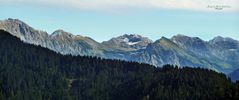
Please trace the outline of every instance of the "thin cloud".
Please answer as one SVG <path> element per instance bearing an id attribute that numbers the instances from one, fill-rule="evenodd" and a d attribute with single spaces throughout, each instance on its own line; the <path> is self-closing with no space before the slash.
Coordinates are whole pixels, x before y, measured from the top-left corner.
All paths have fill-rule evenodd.
<path id="1" fill-rule="evenodd" d="M 24 4 L 41 5 L 58 6 L 63 7 L 67 7 L 79 9 L 88 10 L 106 10 L 104 11 L 111 10 L 118 10 L 122 8 L 134 8 L 153 9 L 182 9 L 187 10 L 206 11 L 219 11 L 217 10 L 228 12 L 229 11 L 235 12 L 239 12 L 239 0 L 0 0 L 0 3 L 5 3 L 12 4 L 10 3 L 17 4 Z"/>

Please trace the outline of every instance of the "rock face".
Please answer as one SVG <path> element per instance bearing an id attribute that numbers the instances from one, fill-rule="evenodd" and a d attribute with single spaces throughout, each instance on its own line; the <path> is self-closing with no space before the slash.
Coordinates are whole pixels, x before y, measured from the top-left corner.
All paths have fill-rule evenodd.
<path id="1" fill-rule="evenodd" d="M 63 54 L 81 55 L 93 55 L 97 53 L 95 52 L 99 49 L 98 47 L 99 43 L 98 43 L 92 39 L 87 37 L 85 37 L 78 35 L 76 36 L 70 33 L 66 32 L 62 30 L 57 30 L 54 32 L 49 36 L 50 40 L 53 45 L 49 46 L 53 49 L 52 50 L 59 52 Z"/>
<path id="2" fill-rule="evenodd" d="M 62 54 L 81 55 L 90 55 L 97 54 L 96 52 L 98 48 L 99 43 L 90 38 L 81 36 L 79 35 L 76 36 L 70 33 L 66 32 L 62 30 L 57 30 L 50 35 L 49 36 L 47 32 L 37 30 L 29 26 L 23 22 L 17 19 L 7 19 L 9 20 L 0 21 L 0 29 L 2 29 L 9 32 L 13 35 L 18 37 L 19 38 L 23 41 L 27 43 L 38 45 L 45 47 L 60 53 Z"/>
<path id="3" fill-rule="evenodd" d="M 113 38 L 108 41 L 106 41 L 99 43 L 92 39 L 91 38 L 78 35 L 74 35 L 70 33 L 66 32 L 62 30 L 57 30 L 50 35 L 46 32 L 37 30 L 29 26 L 23 22 L 17 19 L 9 19 L 0 21 L 0 29 L 2 29 L 9 32 L 13 35 L 18 37 L 24 42 L 45 47 L 62 54 L 80 55 L 95 56 L 101 57 L 109 59 L 118 59 L 130 61 L 134 61 L 152 64 L 152 65 L 161 66 L 165 64 L 172 64 L 180 66 L 187 66 L 200 67 L 212 69 L 221 72 L 228 73 L 233 71 L 239 67 L 239 42 L 230 38 L 216 37 L 209 41 L 204 41 L 197 37 L 190 37 L 182 35 L 178 35 L 174 36 L 170 39 L 163 37 L 158 40 L 154 41 L 142 36 L 134 34 L 127 35 L 127 34 L 117 37 Z"/>
<path id="4" fill-rule="evenodd" d="M 37 30 L 34 29 L 23 22 L 17 19 L 11 19 L 9 18 L 8 20 L 0 21 L 0 29 L 7 30 L 9 33 L 10 31 L 12 35 L 16 36 L 25 42 L 31 43 L 33 44 L 40 45 L 44 47 L 46 47 L 47 44 L 49 40 L 48 35 L 46 32 Z"/>

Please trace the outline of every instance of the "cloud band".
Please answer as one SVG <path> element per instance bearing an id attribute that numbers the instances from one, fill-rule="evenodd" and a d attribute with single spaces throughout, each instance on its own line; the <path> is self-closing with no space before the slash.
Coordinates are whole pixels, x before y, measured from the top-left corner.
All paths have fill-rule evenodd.
<path id="1" fill-rule="evenodd" d="M 229 11 L 235 12 L 239 12 L 239 0 L 0 0 L 0 3 L 4 4 L 5 3 L 12 4 L 10 3 L 24 4 L 29 3 L 27 4 L 38 5 L 44 5 L 66 7 L 87 10 L 117 10 L 123 8 L 134 8 L 153 9 L 182 9 L 186 10 L 205 11 L 214 11 L 219 10 L 227 12 Z M 221 9 L 211 8 L 217 6 L 223 7 L 225 7 Z"/>

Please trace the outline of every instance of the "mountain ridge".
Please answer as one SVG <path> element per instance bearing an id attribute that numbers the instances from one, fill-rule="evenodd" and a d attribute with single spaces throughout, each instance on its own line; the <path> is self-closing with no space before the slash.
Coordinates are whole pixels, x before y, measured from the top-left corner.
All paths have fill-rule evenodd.
<path id="1" fill-rule="evenodd" d="M 30 26 L 26 23 L 20 20 L 21 19 L 7 18 L 9 19 L 0 20 L 1 24 L 2 23 L 5 21 L 10 21 L 19 23 L 29 26 L 27 27 L 31 27 L 33 30 L 34 28 Z M 235 39 L 231 37 L 224 37 L 219 35 L 207 41 L 206 40 L 202 40 L 208 42 L 216 38 L 221 38 L 225 40 L 226 39 L 234 40 L 239 41 L 239 40 Z M 63 31 L 71 34 L 73 34 L 62 29 L 57 29 L 51 33 L 45 32 L 47 31 L 38 30 L 36 31 L 40 31 L 49 34 L 47 35 L 51 35 L 56 31 Z M 113 37 L 110 39 L 114 38 L 126 35 L 137 35 L 142 37 L 144 37 L 138 34 L 122 34 L 124 35 L 115 36 L 117 37 Z M 175 36 L 187 36 L 185 35 L 180 33 L 178 34 L 177 34 L 171 37 L 171 38 Z M 193 38 L 197 38 L 201 39 L 202 38 L 196 37 L 190 37 Z M 96 41 L 99 43 L 105 42 L 104 41 L 100 42 Z M 80 36 L 82 35 L 79 34 L 75 35 L 75 36 L 79 35 Z M 156 40 L 154 41 L 150 39 L 150 40 L 154 42 L 158 40 Z M 3 27 L 0 28 L 2 29 Z M 86 37 L 88 36 L 83 36 Z M 0 25 L 2 26 L 4 25 Z M 187 37 L 189 37 L 188 35 Z M 146 38 L 148 38 L 147 36 Z M 108 40 L 104 40 L 106 41 Z"/>
<path id="2" fill-rule="evenodd" d="M 161 66 L 167 64 L 173 64 L 181 66 L 204 67 L 218 71 L 218 72 L 229 73 L 233 71 L 238 68 L 239 64 L 239 50 L 239 42 L 231 38 L 215 37 L 213 40 L 205 41 L 197 37 L 190 37 L 180 34 L 176 35 L 169 39 L 165 37 L 161 37 L 159 40 L 153 41 L 146 37 L 141 36 L 136 34 L 125 34 L 121 36 L 115 37 L 107 41 L 100 43 L 90 38 L 79 35 L 74 35 L 61 29 L 54 31 L 51 35 L 46 32 L 37 30 L 31 27 L 25 23 L 17 19 L 7 19 L 9 20 L 0 21 L 0 29 L 2 29 L 21 39 L 23 41 L 27 43 L 38 45 L 45 47 L 62 54 L 94 56 L 110 59 L 119 59 L 129 61 L 133 61 L 151 64 L 157 66 Z"/>

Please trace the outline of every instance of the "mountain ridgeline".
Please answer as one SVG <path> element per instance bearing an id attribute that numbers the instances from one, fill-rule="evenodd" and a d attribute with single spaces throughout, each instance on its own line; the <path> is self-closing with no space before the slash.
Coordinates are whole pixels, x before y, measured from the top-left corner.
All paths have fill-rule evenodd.
<path id="1" fill-rule="evenodd" d="M 118 59 L 128 61 L 134 61 L 144 63 L 146 63 L 160 67 L 166 64 L 170 64 L 174 65 L 183 66 L 199 67 L 206 68 L 214 70 L 218 72 L 222 72 L 227 74 L 239 68 L 239 41 L 228 38 L 224 38 L 219 36 L 209 41 L 204 41 L 199 38 L 195 37 L 190 37 L 182 35 L 175 35 L 170 39 L 163 37 L 158 40 L 154 41 L 142 36 L 133 34 L 129 35 L 125 35 L 113 38 L 108 41 L 106 41 L 99 43 L 91 38 L 78 35 L 74 35 L 70 33 L 66 32 L 62 30 L 58 30 L 54 32 L 50 35 L 46 32 L 37 30 L 29 26 L 23 22 L 17 19 L 9 19 L 0 21 L 0 29 L 2 29 L 21 39 L 24 42 L 41 46 L 65 55 L 65 54 L 78 55 L 91 56 L 95 56 L 108 59 Z"/>
<path id="2" fill-rule="evenodd" d="M 8 32 L 0 30 L 0 99 L 3 100 L 230 100 L 239 100 L 239 82 L 233 83 L 227 79 L 226 75 L 207 69 L 185 67 L 181 68 L 177 66 L 166 65 L 163 67 L 155 67 L 151 65 L 134 62 L 129 62 L 117 60 L 104 59 L 95 57 L 80 56 L 62 55 L 43 47 L 24 43 L 18 38 L 11 35 Z"/>

